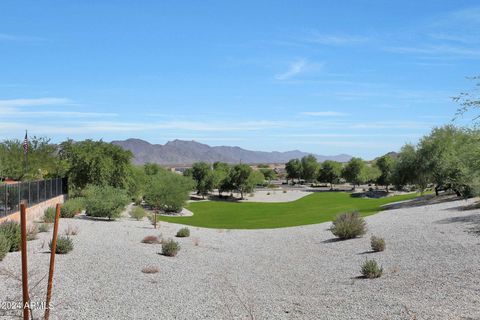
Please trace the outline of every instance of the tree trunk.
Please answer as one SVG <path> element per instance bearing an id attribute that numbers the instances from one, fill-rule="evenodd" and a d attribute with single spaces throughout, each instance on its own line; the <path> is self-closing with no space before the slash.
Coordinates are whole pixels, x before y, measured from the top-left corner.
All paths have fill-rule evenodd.
<path id="1" fill-rule="evenodd" d="M 333 183 L 331 183 L 331 187 L 330 189 L 332 192 L 333 188 Z"/>
<path id="2" fill-rule="evenodd" d="M 438 186 L 436 186 L 435 189 L 435 195 L 438 196 L 439 194 Z"/>

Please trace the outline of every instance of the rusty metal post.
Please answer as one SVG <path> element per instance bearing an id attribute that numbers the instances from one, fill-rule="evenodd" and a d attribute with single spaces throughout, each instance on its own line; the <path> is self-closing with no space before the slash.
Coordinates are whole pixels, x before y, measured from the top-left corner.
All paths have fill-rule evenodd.
<path id="1" fill-rule="evenodd" d="M 60 217 L 60 213 L 61 205 L 57 203 L 56 210 L 52 240 L 51 245 L 51 253 L 50 258 L 49 275 L 48 280 L 47 291 L 44 320 L 49 320 L 50 311 L 50 307 L 49 307 L 51 299 L 52 292 L 53 280 L 55 261 L 56 248 L 58 232 L 58 226 Z"/>
<path id="2" fill-rule="evenodd" d="M 29 320 L 29 303 L 28 282 L 27 256 L 27 239 L 26 241 L 27 235 L 26 226 L 27 222 L 26 217 L 26 205 L 22 203 L 20 206 L 21 230 L 21 251 L 22 273 L 22 282 L 23 304 L 23 320 Z"/>

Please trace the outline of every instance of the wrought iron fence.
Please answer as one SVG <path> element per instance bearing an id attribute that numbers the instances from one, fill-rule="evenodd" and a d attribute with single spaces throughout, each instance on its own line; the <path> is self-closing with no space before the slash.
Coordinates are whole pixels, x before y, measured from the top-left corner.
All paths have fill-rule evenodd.
<path id="1" fill-rule="evenodd" d="M 66 178 L 55 178 L 55 179 L 16 183 L 12 184 L 4 184 L 0 185 L 0 218 L 11 214 L 18 211 L 21 203 L 25 203 L 29 206 L 31 206 L 58 196 L 64 194 L 68 194 L 68 186 Z"/>

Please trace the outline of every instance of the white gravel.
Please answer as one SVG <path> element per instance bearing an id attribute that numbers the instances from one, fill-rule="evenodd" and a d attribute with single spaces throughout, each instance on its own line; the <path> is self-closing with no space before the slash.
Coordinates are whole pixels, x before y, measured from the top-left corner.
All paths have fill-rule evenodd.
<path id="1" fill-rule="evenodd" d="M 289 202 L 297 200 L 312 193 L 302 190 L 286 190 L 278 188 L 280 189 L 264 190 L 258 190 L 254 193 L 244 195 L 245 200 L 240 200 L 240 202 Z"/>
<path id="2" fill-rule="evenodd" d="M 159 255 L 162 246 L 139 243 L 144 236 L 161 234 L 166 238 L 172 237 L 181 226 L 162 222 L 159 230 L 153 230 L 148 220 L 137 221 L 127 218 L 113 222 L 95 221 L 79 218 L 61 221 L 61 232 L 69 225 L 79 227 L 79 235 L 73 236 L 75 247 L 68 255 L 57 255 L 52 319 L 320 319 L 480 319 L 480 238 L 465 231 L 469 226 L 469 222 L 480 217 L 480 210 L 462 211 L 456 210 L 464 201 L 385 211 L 367 218 L 369 234 L 362 238 L 340 242 L 332 241 L 332 235 L 327 229 L 331 223 L 271 230 L 219 230 L 191 227 L 191 238 L 175 239 L 183 246 L 177 257 L 171 258 Z M 20 253 L 10 253 L 0 264 L 0 301 L 20 299 L 20 282 L 5 274 L 7 270 L 14 275 L 19 276 Z M 50 234 L 40 234 L 39 239 L 29 243 L 29 264 L 31 273 L 31 286 L 47 273 L 49 259 L 47 238 Z M 358 279 L 360 264 L 367 258 L 374 258 L 384 266 L 384 277 L 375 280 Z M 385 252 L 368 254 L 370 233 L 384 237 L 388 246 Z M 142 274 L 141 269 L 148 266 L 159 267 L 159 274 Z M 44 279 L 32 295 L 36 302 L 46 286 Z"/>

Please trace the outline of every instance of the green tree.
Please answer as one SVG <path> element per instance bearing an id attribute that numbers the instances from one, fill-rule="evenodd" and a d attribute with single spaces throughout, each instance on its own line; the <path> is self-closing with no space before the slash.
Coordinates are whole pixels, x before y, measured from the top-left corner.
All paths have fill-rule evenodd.
<path id="1" fill-rule="evenodd" d="M 330 183 L 331 188 L 329 189 L 333 190 L 333 185 L 337 183 L 339 183 L 340 177 L 341 179 L 342 168 L 342 164 L 338 162 L 331 160 L 325 160 L 321 165 L 319 172 L 318 180 L 324 182 Z"/>
<path id="2" fill-rule="evenodd" d="M 194 188 L 195 182 L 190 178 L 186 177 L 164 170 L 155 175 L 149 176 L 149 180 L 147 184 L 147 189 L 145 193 L 145 199 L 153 208 L 167 212 L 178 212 L 182 209 L 189 197 L 189 192 Z"/>
<path id="3" fill-rule="evenodd" d="M 352 184 L 354 189 L 356 185 L 359 185 L 364 182 L 364 177 L 365 165 L 364 161 L 360 158 L 356 158 L 354 157 L 349 161 L 343 169 L 342 172 L 342 177 L 348 182 Z"/>
<path id="4" fill-rule="evenodd" d="M 210 165 L 204 162 L 198 162 L 193 164 L 191 172 L 193 180 L 195 181 L 196 185 L 197 194 L 202 195 L 202 199 L 206 195 L 213 190 L 215 181 L 213 173 Z"/>
<path id="5" fill-rule="evenodd" d="M 292 179 L 292 182 L 295 179 L 300 179 L 302 174 L 302 164 L 300 160 L 298 159 L 291 159 L 286 163 L 285 168 L 285 169 L 287 173 L 287 181 L 288 183 L 288 179 Z"/>
<path id="6" fill-rule="evenodd" d="M 473 90 L 460 93 L 460 94 L 452 99 L 456 102 L 461 106 L 457 109 L 456 117 L 461 117 L 468 112 L 471 111 L 480 109 L 480 96 L 479 92 L 480 84 L 480 76 L 469 77 L 469 79 L 476 82 Z M 480 115 L 475 115 L 472 121 L 478 122 Z"/>
<path id="7" fill-rule="evenodd" d="M 146 190 L 146 185 L 148 180 L 148 176 L 145 172 L 144 167 L 132 165 L 130 171 L 127 184 L 127 191 L 129 196 L 138 204 L 142 201 L 144 195 Z"/>
<path id="8" fill-rule="evenodd" d="M 385 187 L 388 193 L 388 185 L 392 183 L 392 177 L 395 165 L 395 161 L 394 158 L 389 155 L 385 155 L 376 160 L 376 165 L 380 171 L 380 175 L 377 179 L 377 184 L 385 186 Z"/>
<path id="9" fill-rule="evenodd" d="M 214 188 L 218 189 L 219 196 L 221 196 L 223 192 L 232 190 L 229 177 L 230 167 L 227 163 L 221 162 L 215 162 L 213 165 L 213 178 L 214 184 L 213 182 Z"/>
<path id="10" fill-rule="evenodd" d="M 362 174 L 361 181 L 365 183 L 376 183 L 376 182 L 381 174 L 381 172 L 378 167 L 373 165 L 367 164 L 365 164 L 363 171 L 362 169 Z"/>
<path id="11" fill-rule="evenodd" d="M 68 166 L 67 162 L 59 158 L 57 145 L 51 144 L 49 138 L 40 138 L 34 137 L 29 139 L 28 148 L 28 158 L 27 167 L 25 167 L 23 141 L 17 140 L 5 140 L 0 143 L 0 177 L 7 178 L 11 178 L 17 180 L 34 180 L 48 178 L 61 177 L 65 176 Z"/>
<path id="12" fill-rule="evenodd" d="M 150 176 L 158 174 L 163 168 L 158 164 L 156 163 L 145 163 L 143 167 L 145 174 Z"/>
<path id="13" fill-rule="evenodd" d="M 238 191 L 241 195 L 241 199 L 245 198 L 244 197 L 244 193 L 253 191 L 255 185 L 255 181 L 251 177 L 253 171 L 251 167 L 245 164 L 238 164 L 233 166 L 230 172 L 230 182 L 233 189 Z"/>
<path id="14" fill-rule="evenodd" d="M 471 165 L 465 158 L 464 153 L 468 152 L 468 148 L 479 148 L 474 138 L 475 132 L 449 125 L 437 128 L 434 128 L 430 134 L 422 138 L 418 146 L 419 162 L 420 160 L 423 164 L 428 175 L 429 182 L 435 183 L 435 191 L 437 195 L 440 190 L 444 190 L 453 189 L 459 196 L 463 193 L 461 191 L 468 183 Z"/>
<path id="15" fill-rule="evenodd" d="M 317 178 L 319 166 L 316 158 L 312 155 L 308 155 L 301 158 L 302 171 L 301 178 L 309 182 L 314 180 Z"/>
<path id="16" fill-rule="evenodd" d="M 120 147 L 112 144 L 101 141 L 85 140 L 86 141 L 75 142 L 69 140 L 62 143 L 60 154 L 62 159 L 68 161 L 69 165 L 68 175 L 70 187 L 76 190 L 82 190 L 88 185 L 110 186 L 127 190 L 131 172 L 131 160 L 133 156 L 131 152 L 124 150 Z"/>
<path id="17" fill-rule="evenodd" d="M 253 170 L 252 171 L 249 178 L 251 184 L 253 184 L 253 186 L 257 186 L 264 185 L 265 183 L 265 177 L 261 171 L 257 171 Z"/>
<path id="18" fill-rule="evenodd" d="M 415 146 L 411 144 L 404 145 L 399 153 L 393 172 L 392 178 L 392 182 L 398 190 L 399 190 L 408 185 L 416 185 L 422 192 L 427 187 L 428 181 L 428 174 L 424 162 L 420 160 Z"/>
<path id="19" fill-rule="evenodd" d="M 277 178 L 277 174 L 276 173 L 273 169 L 267 168 L 260 168 L 258 171 L 262 173 L 265 179 L 268 180 L 269 184 L 271 183 L 271 180 L 273 180 Z"/>

